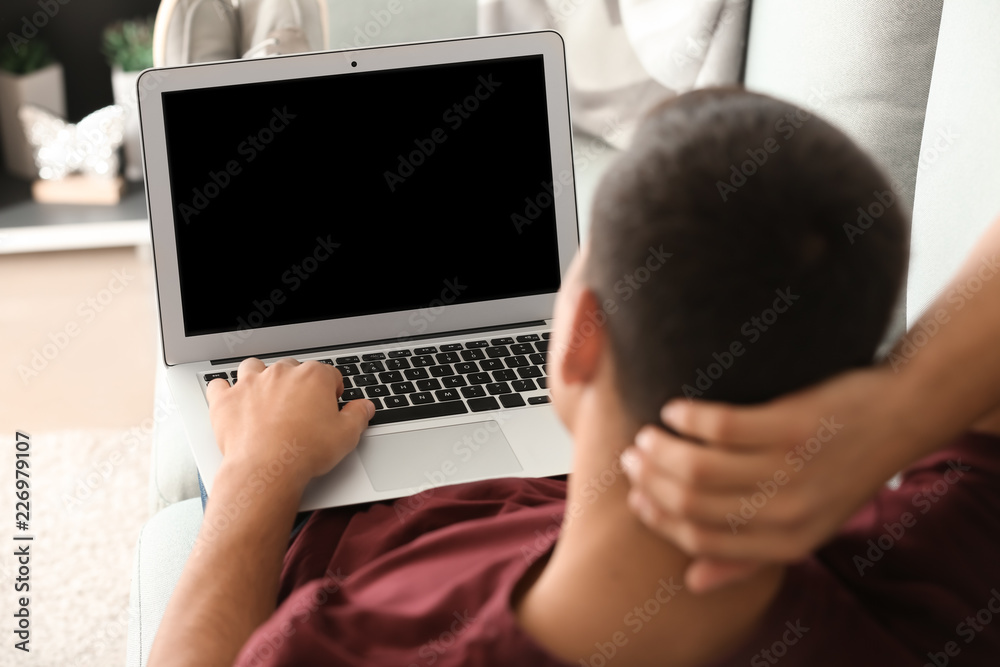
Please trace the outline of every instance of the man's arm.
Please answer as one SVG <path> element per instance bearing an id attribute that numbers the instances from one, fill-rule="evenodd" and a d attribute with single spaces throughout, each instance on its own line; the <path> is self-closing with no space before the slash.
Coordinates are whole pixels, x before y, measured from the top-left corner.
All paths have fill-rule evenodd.
<path id="1" fill-rule="evenodd" d="M 706 402 L 674 401 L 666 407 L 661 418 L 675 430 L 709 445 L 703 446 L 649 426 L 638 433 L 637 447 L 629 450 L 630 475 L 635 486 L 629 502 L 647 525 L 698 559 L 686 574 L 689 587 L 702 590 L 730 581 L 752 570 L 756 561 L 797 561 L 829 538 L 895 472 L 946 444 L 967 428 L 1000 433 L 1000 276 L 997 259 L 1000 254 L 1000 219 L 976 245 L 958 274 L 880 367 L 846 373 L 810 389 L 754 407 L 738 407 Z M 786 455 L 819 435 L 829 439 L 823 450 L 792 476 L 737 536 L 722 519 L 718 507 L 731 507 L 758 491 L 761 480 L 746 471 L 786 469 Z M 820 433 L 824 419 L 836 426 Z"/>
<path id="2" fill-rule="evenodd" d="M 335 401 L 343 391 L 342 377 L 335 368 L 314 362 L 278 361 L 266 369 L 259 359 L 246 359 L 239 366 L 239 383 L 232 387 L 219 379 L 209 384 L 208 395 L 213 428 L 224 459 L 214 481 L 201 530 L 159 627 L 150 656 L 149 666 L 230 665 L 249 636 L 275 609 L 281 566 L 302 492 L 311 477 L 327 473 L 355 447 L 375 408 L 369 401 L 353 401 L 338 412 Z M 267 467 L 271 482 L 258 474 Z M 282 469 L 275 475 L 276 461 Z"/>

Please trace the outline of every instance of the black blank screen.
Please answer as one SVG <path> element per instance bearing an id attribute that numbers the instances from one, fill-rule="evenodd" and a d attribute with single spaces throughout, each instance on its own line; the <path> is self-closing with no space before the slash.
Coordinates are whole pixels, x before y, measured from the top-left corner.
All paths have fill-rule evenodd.
<path id="1" fill-rule="evenodd" d="M 238 325 L 272 326 L 430 307 L 447 294 L 455 304 L 554 292 L 560 281 L 555 216 L 549 195 L 552 173 L 542 56 L 514 58 L 163 93 L 163 105 L 185 331 L 187 336 L 237 330 Z"/>

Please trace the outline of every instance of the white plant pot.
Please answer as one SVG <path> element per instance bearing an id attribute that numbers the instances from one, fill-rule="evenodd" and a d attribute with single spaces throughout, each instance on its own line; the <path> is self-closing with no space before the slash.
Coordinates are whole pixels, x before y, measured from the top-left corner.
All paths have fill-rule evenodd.
<path id="1" fill-rule="evenodd" d="M 38 172 L 34 159 L 33 149 L 26 139 L 23 127 L 18 115 L 19 108 L 25 104 L 32 104 L 43 108 L 63 118 L 66 114 L 64 79 L 62 66 L 56 63 L 26 75 L 14 75 L 0 70 L 0 137 L 2 141 L 5 166 L 7 173 L 27 179 L 37 179 Z"/>
<path id="2" fill-rule="evenodd" d="M 131 181 L 142 181 L 142 169 L 138 114 L 137 109 L 137 80 L 141 72 L 126 72 L 115 66 L 112 70 L 112 90 L 115 104 L 125 108 L 126 113 L 123 146 L 124 156 L 124 177 Z"/>

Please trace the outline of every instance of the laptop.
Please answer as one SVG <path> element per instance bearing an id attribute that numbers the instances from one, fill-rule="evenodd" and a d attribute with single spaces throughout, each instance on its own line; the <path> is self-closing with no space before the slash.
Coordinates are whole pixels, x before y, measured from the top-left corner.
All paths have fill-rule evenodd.
<path id="1" fill-rule="evenodd" d="M 366 396 L 379 408 L 356 449 L 328 475 L 314 479 L 305 492 L 300 510 L 400 498 L 445 485 L 506 476 L 542 477 L 569 472 L 572 443 L 549 404 L 546 357 L 555 293 L 579 244 L 563 42 L 556 32 L 544 31 L 164 68 L 144 71 L 138 82 L 143 155 L 166 377 L 208 493 L 222 459 L 211 429 L 205 390 L 214 377 L 238 384 L 238 362 L 254 355 L 269 364 L 285 356 L 338 366 L 346 380 L 343 401 Z M 280 480 L 280 459 L 258 473 L 261 481 Z"/>

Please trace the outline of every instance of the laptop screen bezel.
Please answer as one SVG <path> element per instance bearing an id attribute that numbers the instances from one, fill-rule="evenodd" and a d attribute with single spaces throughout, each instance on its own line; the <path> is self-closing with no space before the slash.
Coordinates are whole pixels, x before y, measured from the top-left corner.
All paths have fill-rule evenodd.
<path id="1" fill-rule="evenodd" d="M 185 334 L 163 111 L 161 94 L 174 91 L 272 81 L 536 55 L 543 56 L 552 174 L 563 187 L 555 188 L 554 205 L 560 275 L 564 275 L 579 245 L 564 47 L 561 36 L 553 30 L 305 54 L 253 60 L 233 61 L 146 70 L 139 77 L 137 84 L 148 214 L 150 220 L 164 360 L 167 365 L 268 355 L 294 350 L 315 349 L 403 338 L 407 332 L 422 336 L 550 319 L 556 292 L 458 305 L 427 304 L 434 317 L 423 317 L 419 333 L 408 323 L 413 310 L 259 328 L 244 336 L 231 332 L 189 336 Z"/>

